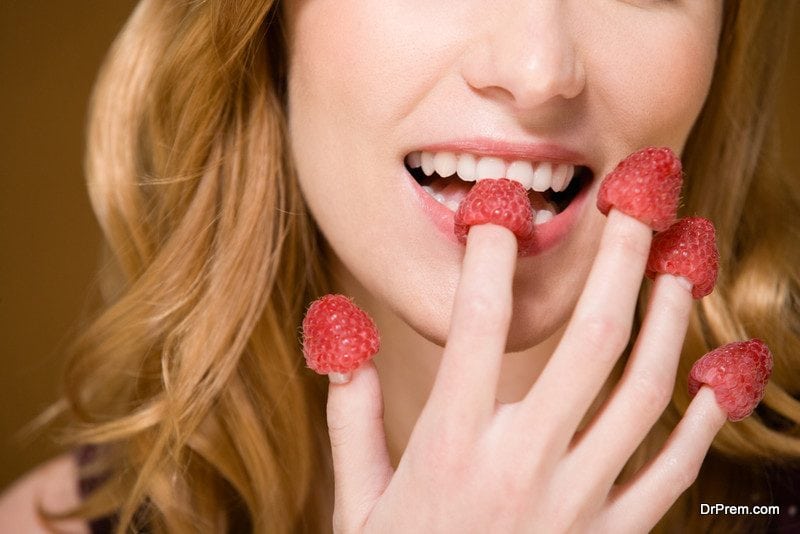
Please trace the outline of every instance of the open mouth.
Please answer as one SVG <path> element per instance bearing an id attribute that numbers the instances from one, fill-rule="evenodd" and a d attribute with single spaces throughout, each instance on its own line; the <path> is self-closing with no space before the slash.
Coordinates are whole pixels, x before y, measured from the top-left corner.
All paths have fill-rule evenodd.
<path id="1" fill-rule="evenodd" d="M 508 178 L 519 182 L 526 188 L 534 213 L 534 224 L 543 224 L 565 210 L 584 188 L 592 181 L 593 173 L 587 166 L 558 162 L 523 160 L 508 161 L 498 157 L 474 155 L 467 153 L 415 151 L 408 154 L 404 161 L 407 170 L 425 192 L 454 212 L 476 181 L 486 178 Z"/>

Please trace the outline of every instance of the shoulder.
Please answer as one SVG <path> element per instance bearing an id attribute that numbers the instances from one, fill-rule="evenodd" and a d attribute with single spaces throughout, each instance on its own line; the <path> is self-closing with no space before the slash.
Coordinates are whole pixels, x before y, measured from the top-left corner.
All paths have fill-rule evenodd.
<path id="1" fill-rule="evenodd" d="M 41 508 L 56 512 L 69 509 L 79 504 L 80 498 L 78 491 L 78 468 L 74 455 L 66 454 L 46 462 L 27 474 L 4 491 L 0 496 L 0 523 L 11 532 L 49 533 L 54 531 L 39 518 L 37 510 Z M 89 533 L 85 521 L 70 521 L 58 523 L 59 532 L 82 533 Z"/>

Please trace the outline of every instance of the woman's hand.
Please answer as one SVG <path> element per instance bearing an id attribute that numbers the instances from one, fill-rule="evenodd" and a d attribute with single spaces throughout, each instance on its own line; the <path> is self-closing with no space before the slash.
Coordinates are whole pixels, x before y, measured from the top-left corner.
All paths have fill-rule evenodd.
<path id="1" fill-rule="evenodd" d="M 522 402 L 499 405 L 495 396 L 512 310 L 512 282 L 517 254 L 517 239 L 505 228 L 493 225 L 475 226 L 470 231 L 447 344 L 431 395 L 416 425 L 396 471 L 391 468 L 383 431 L 381 394 L 377 374 L 372 363 L 355 372 L 350 384 L 330 385 L 328 415 L 336 483 L 334 525 L 336 532 L 647 532 L 695 478 L 710 443 L 727 418 L 707 386 L 701 389 L 662 451 L 627 484 L 615 485 L 615 478 L 669 403 L 692 300 L 690 283 L 666 274 L 657 277 L 647 315 L 621 380 L 597 413 L 580 432 L 576 431 L 628 342 L 636 303 L 652 237 L 651 228 L 617 210 L 612 210 L 589 278 L 561 342 L 537 381 Z"/>

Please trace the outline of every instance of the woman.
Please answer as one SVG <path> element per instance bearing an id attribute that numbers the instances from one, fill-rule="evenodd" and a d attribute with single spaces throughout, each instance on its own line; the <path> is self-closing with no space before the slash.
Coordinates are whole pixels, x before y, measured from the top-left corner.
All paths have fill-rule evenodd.
<path id="1" fill-rule="evenodd" d="M 63 457 L 43 489 L 36 473 L 5 498 L 6 516 L 22 522 L 36 518 L 29 504 L 38 490 L 51 514 L 79 502 L 81 517 L 114 516 L 121 532 L 136 524 L 157 531 L 327 531 L 333 523 L 340 532 L 587 530 L 633 531 L 768 528 L 764 517 L 700 516 L 699 503 L 770 504 L 771 469 L 799 461 L 800 441 L 791 430 L 800 422 L 796 250 L 800 201 L 790 179 L 770 164 L 770 107 L 788 20 L 785 4 L 759 2 L 554 1 L 470 2 L 212 1 L 179 4 L 149 0 L 141 2 L 113 49 L 95 91 L 88 152 L 89 188 L 112 257 L 104 273 L 107 306 L 79 340 L 65 380 L 74 444 L 83 446 L 82 478 L 100 486 L 82 496 L 52 497 L 76 481 L 73 460 Z M 630 152 L 647 145 L 665 145 L 682 154 L 686 173 L 682 214 L 701 214 L 715 222 L 722 259 L 716 292 L 693 305 L 679 279 L 664 276 L 637 296 L 651 232 L 614 211 L 607 221 L 593 206 L 601 177 Z M 506 173 L 513 164 L 538 171 L 567 192 L 536 208 L 549 246 L 516 262 L 510 234 L 495 226 L 480 227 L 468 251 L 448 237 L 447 216 L 425 196 L 455 202 L 464 175 Z M 331 290 L 351 295 L 376 318 L 383 340 L 376 364 L 357 371 L 349 384 L 331 386 L 325 430 L 325 381 L 303 369 L 297 338 L 303 312 L 312 299 Z M 775 356 L 775 374 L 757 416 L 729 425 L 706 388 L 690 404 L 684 380 L 692 361 L 717 345 L 749 337 L 763 337 Z M 456 164 L 460 178 L 440 180 Z"/>

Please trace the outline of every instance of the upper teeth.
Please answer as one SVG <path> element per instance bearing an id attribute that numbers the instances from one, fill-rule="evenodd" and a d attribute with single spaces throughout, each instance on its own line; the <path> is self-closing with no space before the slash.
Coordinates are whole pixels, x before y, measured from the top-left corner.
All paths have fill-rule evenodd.
<path id="1" fill-rule="evenodd" d="M 517 160 L 507 161 L 499 157 L 487 156 L 478 156 L 467 153 L 415 151 L 409 154 L 405 160 L 411 168 L 420 168 L 428 177 L 435 172 L 442 177 L 456 175 L 463 181 L 474 181 L 486 178 L 506 178 L 517 181 L 527 189 L 532 189 L 538 192 L 542 192 L 548 189 L 559 192 L 567 188 L 574 174 L 574 165 L 570 164 L 547 162 L 535 162 L 528 160 Z"/>

